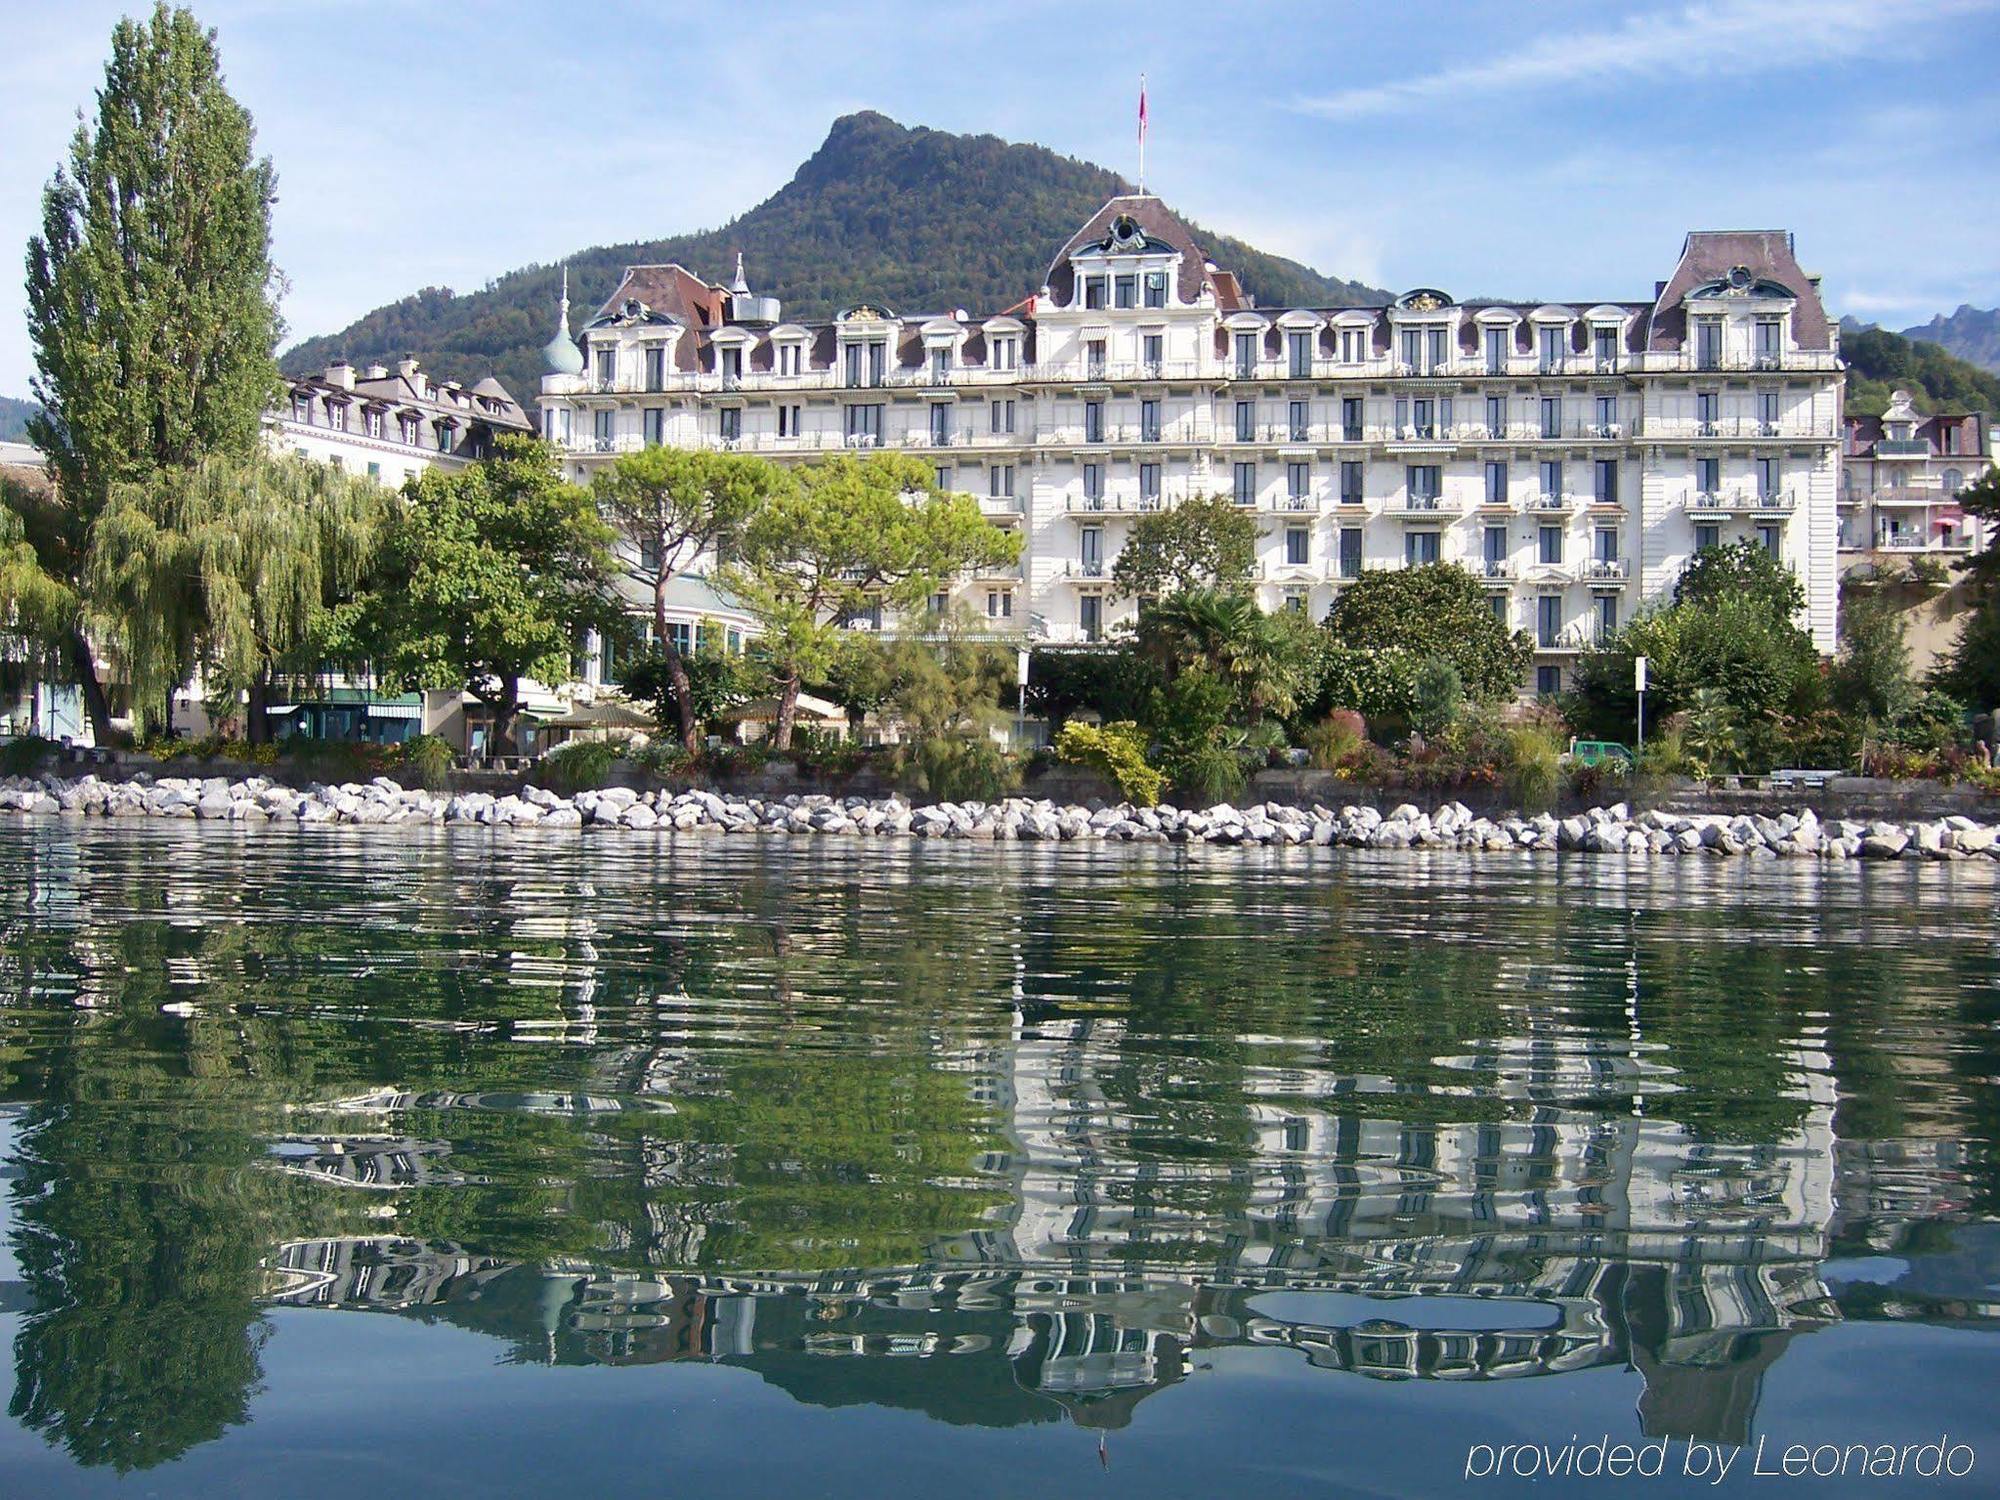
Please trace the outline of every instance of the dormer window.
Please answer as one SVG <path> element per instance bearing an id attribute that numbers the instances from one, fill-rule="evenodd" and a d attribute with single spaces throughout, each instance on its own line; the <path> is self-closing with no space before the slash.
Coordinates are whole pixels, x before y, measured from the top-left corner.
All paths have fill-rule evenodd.
<path id="1" fill-rule="evenodd" d="M 595 351 L 596 377 L 597 388 L 602 391 L 609 391 L 614 384 L 615 370 L 615 350 L 610 348 L 601 348 Z"/>
<path id="2" fill-rule="evenodd" d="M 801 372 L 801 346 L 796 343 L 786 343 L 778 346 L 776 352 L 777 374 L 784 376 L 798 376 Z"/>
<path id="3" fill-rule="evenodd" d="M 1716 370 L 1722 366 L 1722 339 L 1723 327 L 1721 318 L 1698 318 L 1695 323 L 1696 367 L 1703 370 Z"/>
<path id="4" fill-rule="evenodd" d="M 1338 332 L 1338 357 L 1342 364 L 1353 364 L 1364 362 L 1367 356 L 1366 330 L 1345 327 Z"/>
<path id="5" fill-rule="evenodd" d="M 1593 330 L 1593 342 L 1595 363 L 1600 370 L 1608 370 L 1614 368 L 1617 362 L 1618 330 L 1610 326 L 1599 326 Z"/>
<path id="6" fill-rule="evenodd" d="M 1553 373 L 1561 371 L 1564 362 L 1563 358 L 1566 330 L 1558 326 L 1542 326 L 1539 331 L 1539 372 L 1544 373 Z"/>
<path id="7" fill-rule="evenodd" d="M 663 345 L 651 345 L 644 350 L 644 371 L 646 390 L 656 392 L 663 390 L 665 385 L 666 351 Z"/>
<path id="8" fill-rule="evenodd" d="M 1489 327 L 1484 330 L 1485 371 L 1489 374 L 1497 375 L 1506 373 L 1509 354 L 1509 343 L 1511 330 L 1504 327 Z"/>
<path id="9" fill-rule="evenodd" d="M 718 371 L 725 385 L 732 386 L 740 383 L 742 376 L 743 355 L 741 348 L 732 346 L 723 348 L 718 351 Z"/>
<path id="10" fill-rule="evenodd" d="M 1163 269 L 1144 273 L 1144 306 L 1148 308 L 1164 308 L 1167 304 L 1167 291 L 1168 275 Z"/>
<path id="11" fill-rule="evenodd" d="M 1755 351 L 1757 367 L 1761 369 L 1777 369 L 1782 362 L 1782 321 L 1774 318 L 1759 318 L 1755 325 Z"/>
<path id="12" fill-rule="evenodd" d="M 884 383 L 887 352 L 886 341 L 856 341 L 844 345 L 844 384 L 850 388 L 879 386 Z"/>
<path id="13" fill-rule="evenodd" d="M 293 412 L 294 420 L 310 426 L 312 422 L 312 397 L 302 394 L 295 394 L 293 398 Z"/>
<path id="14" fill-rule="evenodd" d="M 1086 309 L 1101 310 L 1106 308 L 1107 278 L 1101 275 L 1086 277 L 1084 283 L 1084 305 Z"/>
<path id="15" fill-rule="evenodd" d="M 1249 332 L 1239 332 L 1234 337 L 1234 347 L 1236 374 L 1241 377 L 1252 377 L 1255 373 L 1258 355 L 1259 335 Z"/>
<path id="16" fill-rule="evenodd" d="M 989 340 L 989 367 L 997 371 L 1010 371 L 1018 367 L 1019 340 L 1013 336 L 995 336 Z"/>
<path id="17" fill-rule="evenodd" d="M 345 403 L 331 400 L 327 404 L 327 426 L 334 431 L 345 431 L 347 427 L 347 409 Z"/>
<path id="18" fill-rule="evenodd" d="M 416 415 L 405 413 L 399 419 L 399 431 L 400 439 L 405 445 L 416 446 L 420 438 L 420 420 Z"/>
<path id="19" fill-rule="evenodd" d="M 936 346 L 930 350 L 930 366 L 931 378 L 934 383 L 945 383 L 948 379 L 953 366 L 952 348 L 948 345 Z"/>
<path id="20" fill-rule="evenodd" d="M 1137 276 L 1130 274 L 1123 274 L 1114 278 L 1114 304 L 1116 308 L 1127 310 L 1134 309 L 1137 304 Z"/>
<path id="21" fill-rule="evenodd" d="M 383 434 L 383 413 L 379 410 L 370 408 L 364 411 L 364 430 L 367 437 L 379 439 Z"/>
<path id="22" fill-rule="evenodd" d="M 1312 356 L 1314 336 L 1311 332 L 1294 331 L 1287 334 L 1288 365 L 1289 373 L 1292 378 L 1309 378 L 1312 373 Z"/>

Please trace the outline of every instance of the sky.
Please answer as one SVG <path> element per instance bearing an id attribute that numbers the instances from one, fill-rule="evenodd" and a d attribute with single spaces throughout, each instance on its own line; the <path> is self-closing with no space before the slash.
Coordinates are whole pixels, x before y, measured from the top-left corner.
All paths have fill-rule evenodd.
<path id="1" fill-rule="evenodd" d="M 1134 176 L 1138 75 L 1148 78 L 1147 187 L 1202 224 L 1328 272 L 1388 287 L 1437 286 L 1455 295 L 1587 300 L 1649 296 L 1691 228 L 1789 228 L 1834 311 L 1901 328 L 1963 304 L 2000 306 L 2000 0 L 1534 0 L 1503 3 L 1042 4 L 1038 0 L 705 5 L 645 2 L 430 4 L 419 0 L 197 0 L 195 13 L 218 31 L 225 74 L 278 171 L 273 254 L 288 286 L 281 307 L 294 338 L 330 331 L 422 285 L 471 291 L 506 271 L 592 246 L 721 225 L 779 189 L 842 113 L 872 107 L 906 124 L 1032 141 Z M 0 267 L 0 395 L 26 395 L 33 364 L 17 267 L 40 222 L 40 193 L 101 80 L 111 26 L 134 5 L 84 0 L 0 0 Z"/>

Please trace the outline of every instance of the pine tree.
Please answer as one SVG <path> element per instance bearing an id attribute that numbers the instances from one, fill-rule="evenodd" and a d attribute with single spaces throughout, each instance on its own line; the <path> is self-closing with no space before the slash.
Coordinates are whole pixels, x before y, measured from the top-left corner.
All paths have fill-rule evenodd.
<path id="1" fill-rule="evenodd" d="M 46 576 L 39 588 L 62 593 L 60 647 L 81 686 L 96 735 L 107 737 L 109 711 L 86 632 L 96 615 L 88 588 L 89 536 L 115 485 L 145 482 L 163 470 L 192 466 L 211 455 L 246 456 L 258 445 L 261 415 L 279 389 L 273 351 L 281 330 L 268 244 L 275 178 L 268 159 L 254 157 L 252 119 L 224 87 L 214 33 L 200 27 L 190 12 L 159 4 L 149 22 L 118 23 L 94 122 L 79 122 L 68 157 L 43 192 L 43 231 L 29 242 L 27 261 L 28 322 L 40 370 L 32 384 L 44 410 L 30 421 L 30 436 L 49 456 L 61 504 L 53 523 L 26 525 L 0 517 L 0 543 L 13 543 L 11 578 L 30 560 Z"/>

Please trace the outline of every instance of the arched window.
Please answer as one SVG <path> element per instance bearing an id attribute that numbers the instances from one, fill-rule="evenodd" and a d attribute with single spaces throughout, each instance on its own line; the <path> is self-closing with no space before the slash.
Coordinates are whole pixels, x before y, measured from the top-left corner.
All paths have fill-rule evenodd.
<path id="1" fill-rule="evenodd" d="M 1949 495 L 1955 495 L 1964 488 L 1964 478 L 1961 470 L 1954 468 L 1944 470 L 1942 482 L 1945 493 Z"/>

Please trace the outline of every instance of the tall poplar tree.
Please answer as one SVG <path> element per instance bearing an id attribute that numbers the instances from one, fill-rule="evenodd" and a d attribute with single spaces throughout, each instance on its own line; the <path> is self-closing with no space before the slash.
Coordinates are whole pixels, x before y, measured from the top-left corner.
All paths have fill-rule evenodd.
<path id="1" fill-rule="evenodd" d="M 115 485 L 146 482 L 162 470 L 191 466 L 212 455 L 247 456 L 259 443 L 260 418 L 280 387 L 273 352 L 282 330 L 268 243 L 276 180 L 268 158 L 255 157 L 253 122 L 223 84 L 215 36 L 186 11 L 159 4 L 149 21 L 118 23 L 94 121 L 80 120 L 68 155 L 43 192 L 43 230 L 30 241 L 27 257 L 28 324 L 40 371 L 31 384 L 44 409 L 29 422 L 30 439 L 48 454 L 61 505 L 55 517 L 0 516 L 1 609 L 19 592 L 36 596 L 32 619 L 61 633 L 56 645 L 84 691 L 86 708 L 99 738 L 109 734 L 109 710 L 86 632 L 97 613 L 88 586 L 89 536 Z"/>

